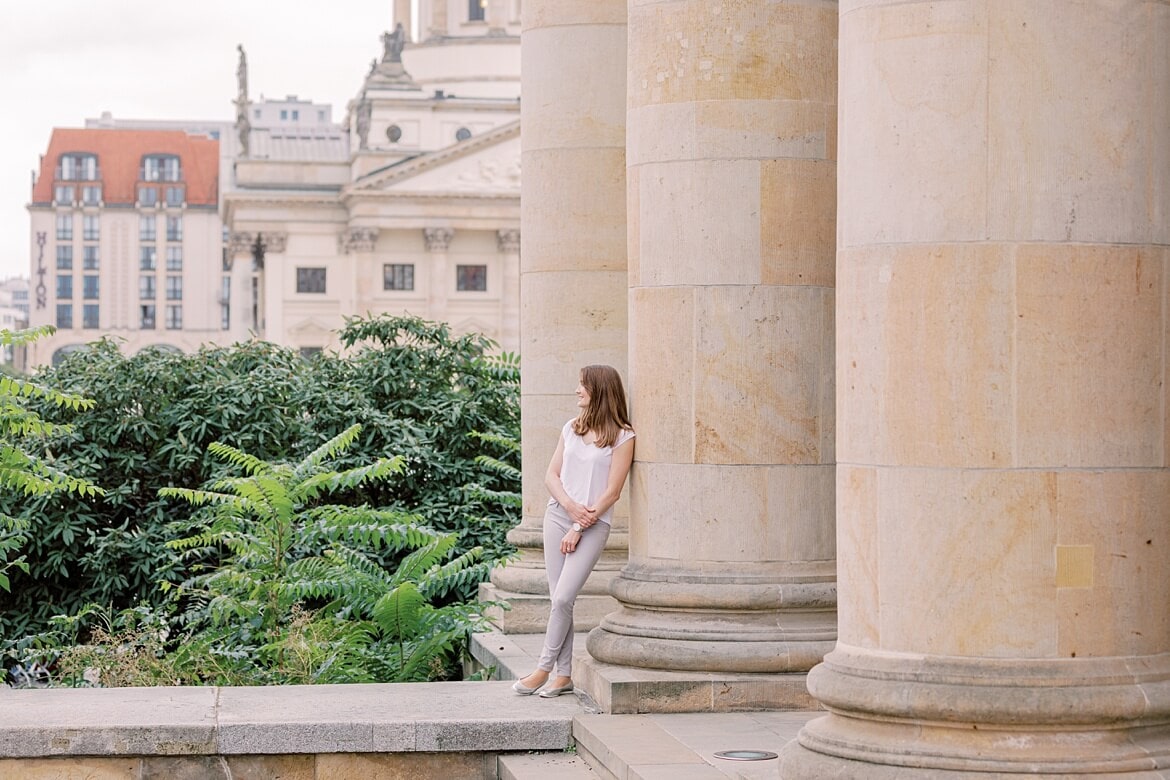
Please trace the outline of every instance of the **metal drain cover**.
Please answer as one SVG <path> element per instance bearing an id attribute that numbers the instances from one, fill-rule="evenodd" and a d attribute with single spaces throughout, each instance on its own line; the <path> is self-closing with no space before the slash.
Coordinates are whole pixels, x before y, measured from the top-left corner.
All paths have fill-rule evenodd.
<path id="1" fill-rule="evenodd" d="M 756 750 L 730 750 L 713 753 L 715 757 L 720 759 L 742 761 L 754 761 L 774 759 L 778 757 L 778 754 L 773 752 Z"/>

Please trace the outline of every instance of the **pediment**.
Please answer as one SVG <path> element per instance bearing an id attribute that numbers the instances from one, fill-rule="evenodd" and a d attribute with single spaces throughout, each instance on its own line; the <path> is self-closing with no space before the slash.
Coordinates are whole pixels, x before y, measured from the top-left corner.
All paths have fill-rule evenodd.
<path id="1" fill-rule="evenodd" d="M 465 141 L 407 160 L 358 180 L 348 188 L 348 194 L 353 195 L 378 193 L 412 195 L 444 195 L 451 194 L 520 196 L 520 129 L 518 120 Z"/>

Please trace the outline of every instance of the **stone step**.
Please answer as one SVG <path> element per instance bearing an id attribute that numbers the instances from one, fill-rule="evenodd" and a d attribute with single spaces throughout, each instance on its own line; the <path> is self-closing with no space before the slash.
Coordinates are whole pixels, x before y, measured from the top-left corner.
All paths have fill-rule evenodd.
<path id="1" fill-rule="evenodd" d="M 497 780 L 606 780 L 600 776 L 577 754 L 563 752 L 552 752 L 500 755 L 497 761 Z"/>

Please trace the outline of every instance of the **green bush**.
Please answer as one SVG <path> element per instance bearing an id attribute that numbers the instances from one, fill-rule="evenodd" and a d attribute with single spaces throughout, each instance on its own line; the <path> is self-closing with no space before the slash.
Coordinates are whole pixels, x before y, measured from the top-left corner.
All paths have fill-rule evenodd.
<path id="1" fill-rule="evenodd" d="M 480 335 L 453 337 L 445 326 L 402 316 L 348 320 L 340 335 L 347 352 L 303 360 L 295 351 L 259 341 L 203 349 L 188 356 L 151 348 L 127 358 L 112 340 L 98 341 L 40 376 L 41 385 L 94 400 L 92 409 L 72 420 L 73 430 L 50 437 L 45 452 L 57 468 L 105 488 L 105 496 L 67 494 L 27 497 L 4 490 L 0 508 L 27 527 L 23 550 L 29 571 L 13 571 L 12 592 L 0 594 L 0 636 L 17 637 L 47 629 L 53 615 L 78 613 L 89 604 L 101 604 L 111 616 L 142 604 L 159 607 L 166 601 L 159 583 L 177 585 L 192 576 L 192 565 L 216 565 L 218 552 L 207 550 L 204 560 L 180 557 L 165 544 L 191 520 L 194 509 L 159 497 L 160 488 L 209 485 L 227 475 L 227 465 L 207 452 L 214 440 L 264 461 L 297 461 L 356 422 L 363 427 L 350 448 L 340 456 L 335 468 L 343 471 L 380 458 L 400 457 L 402 470 L 387 479 L 342 488 L 335 502 L 416 515 L 437 532 L 455 534 L 454 555 L 482 546 L 488 563 L 511 553 L 503 534 L 518 521 L 518 509 L 505 498 L 520 491 L 516 475 L 476 460 L 491 446 L 503 461 L 515 462 L 515 455 L 491 442 L 519 440 L 519 368 L 514 355 L 491 356 L 492 343 Z M 66 422 L 66 415 L 50 403 L 33 401 L 31 407 L 51 423 Z M 374 562 L 391 570 L 406 552 L 383 550 L 371 553 Z M 472 598 L 475 583 L 464 583 L 448 601 Z M 474 433 L 495 437 L 485 444 Z"/>

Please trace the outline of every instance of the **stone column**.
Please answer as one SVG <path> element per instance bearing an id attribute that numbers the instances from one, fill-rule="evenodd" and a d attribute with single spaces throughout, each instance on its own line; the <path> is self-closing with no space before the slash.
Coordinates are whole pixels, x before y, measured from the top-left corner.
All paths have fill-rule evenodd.
<path id="1" fill-rule="evenodd" d="M 625 376 L 626 362 L 625 96 L 626 0 L 592 0 L 586 4 L 531 0 L 522 9 L 522 167 L 521 221 L 524 241 L 520 261 L 520 326 L 523 492 L 522 523 L 508 534 L 522 555 L 518 561 L 493 571 L 491 585 L 481 589 L 482 596 L 506 599 L 513 609 L 499 617 L 499 625 L 508 633 L 543 632 L 548 615 L 548 586 L 542 551 L 542 522 L 548 495 L 543 479 L 563 424 L 577 413 L 574 394 L 580 366 L 597 363 L 612 364 Z M 588 629 L 617 604 L 606 594 L 608 583 L 626 561 L 628 542 L 628 510 L 625 498 L 617 506 L 607 547 L 574 610 L 578 629 Z"/>
<path id="2" fill-rule="evenodd" d="M 623 607 L 589 635 L 588 650 L 601 663 L 712 674 L 806 672 L 831 649 L 835 638 L 833 338 L 837 2 L 831 0 L 798 2 L 665 0 L 630 4 L 628 151 L 630 250 L 630 370 L 638 441 L 632 489 L 630 561 L 612 588 Z M 688 700 L 640 702 L 637 710 L 782 706 L 780 690 L 752 686 L 736 689 L 709 686 Z"/>
<path id="3" fill-rule="evenodd" d="M 781 759 L 785 778 L 1092 777 L 1164 777 L 1170 764 L 1170 474 L 1167 469 L 1167 271 L 1170 237 L 1170 4 L 1137 0 L 882 2 L 842 0 L 838 339 L 840 643 L 809 677 L 809 689 L 832 713 L 809 723 Z"/>
<path id="4" fill-rule="evenodd" d="M 508 229 L 497 231 L 498 248 L 501 256 L 502 286 L 501 293 L 500 341 L 501 349 L 508 352 L 517 352 L 519 348 L 520 304 L 520 230 Z"/>
<path id="5" fill-rule="evenodd" d="M 412 11 L 412 0 L 392 0 L 392 18 L 391 31 L 398 22 L 403 25 L 408 40 L 411 40 L 413 20 Z"/>
<path id="6" fill-rule="evenodd" d="M 428 270 L 428 302 L 427 319 L 440 322 L 447 320 L 449 291 L 453 286 L 453 280 L 449 266 L 447 251 L 455 231 L 448 228 L 423 228 L 425 246 L 429 255 Z"/>

